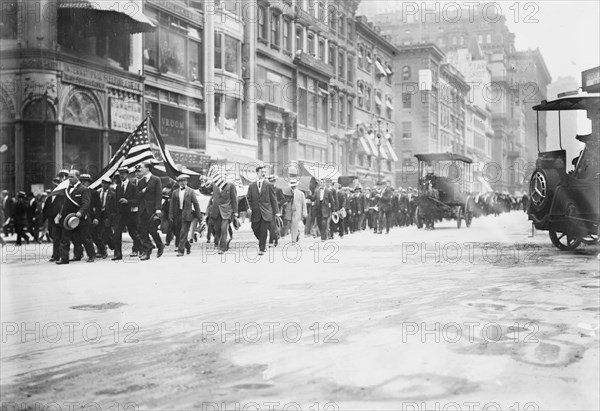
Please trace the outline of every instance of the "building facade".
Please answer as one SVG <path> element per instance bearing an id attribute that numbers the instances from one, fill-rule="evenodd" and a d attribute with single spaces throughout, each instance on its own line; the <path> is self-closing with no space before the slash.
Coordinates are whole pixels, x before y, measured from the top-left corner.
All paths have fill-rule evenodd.
<path id="1" fill-rule="evenodd" d="M 91 3 L 84 9 L 76 2 L 65 0 L 60 2 L 52 1 L 22 1 L 10 3 L 5 15 L 1 34 L 0 100 L 2 105 L 1 139 L 7 150 L 2 154 L 2 187 L 10 190 L 23 189 L 36 193 L 52 187 L 51 181 L 59 169 L 73 167 L 92 174 L 98 173 L 120 143 L 143 118 L 142 37 L 140 33 L 155 31 L 155 26 L 141 11 L 141 3 L 130 3 L 139 6 L 135 12 L 117 9 L 109 11 L 97 8 Z"/>
<path id="2" fill-rule="evenodd" d="M 369 184 L 373 184 L 382 179 L 387 180 L 396 185 L 395 170 L 398 159 L 395 147 L 396 124 L 395 119 L 396 110 L 393 85 L 396 77 L 393 67 L 393 62 L 399 50 L 384 37 L 380 34 L 380 30 L 376 27 L 363 16 L 358 16 L 356 20 L 357 40 L 357 66 L 356 73 L 357 89 L 355 129 L 351 136 L 349 153 L 351 173 Z"/>

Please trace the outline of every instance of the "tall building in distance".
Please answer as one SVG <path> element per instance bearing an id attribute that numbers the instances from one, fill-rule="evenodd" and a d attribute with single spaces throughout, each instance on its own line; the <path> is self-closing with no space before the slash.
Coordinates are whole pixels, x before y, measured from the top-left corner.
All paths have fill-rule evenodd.
<path id="1" fill-rule="evenodd" d="M 463 9 L 462 16 L 458 21 L 443 16 L 441 5 L 435 4 L 430 7 L 421 3 L 423 10 L 408 8 L 399 4 L 391 11 L 368 15 L 382 30 L 382 34 L 391 36 L 392 42 L 399 47 L 421 47 L 426 44 L 435 44 L 452 64 L 471 73 L 464 76 L 471 88 L 469 103 L 475 104 L 484 111 L 478 111 L 479 120 L 491 121 L 493 140 L 491 147 L 491 164 L 495 170 L 485 176 L 495 190 L 514 192 L 524 190 L 527 177 L 528 163 L 536 158 L 537 152 L 536 116 L 530 107 L 546 98 L 546 88 L 551 79 L 539 50 L 516 51 L 515 46 L 515 36 L 506 26 L 506 17 L 490 14 L 487 2 L 478 4 L 472 14 Z M 474 72 L 478 61 L 482 68 L 485 61 L 489 75 L 489 83 L 479 84 L 482 77 Z M 540 147 L 545 147 L 546 134 L 545 115 L 540 114 Z M 487 117 L 485 102 L 491 112 L 491 117 Z M 398 124 L 403 121 L 399 112 Z M 476 111 L 471 110 L 473 120 Z M 469 57 L 474 64 L 464 59 Z M 492 133 L 486 132 L 487 139 Z M 488 128 L 484 125 L 481 130 Z"/>

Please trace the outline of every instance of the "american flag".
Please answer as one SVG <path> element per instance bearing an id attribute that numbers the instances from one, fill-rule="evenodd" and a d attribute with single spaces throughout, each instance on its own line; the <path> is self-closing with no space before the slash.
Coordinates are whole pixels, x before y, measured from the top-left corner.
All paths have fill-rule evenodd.
<path id="1" fill-rule="evenodd" d="M 222 191 L 225 186 L 227 182 L 229 182 L 235 185 L 239 185 L 237 181 L 237 176 L 238 174 L 236 170 L 237 164 L 233 163 L 234 164 L 215 164 L 210 167 L 207 176 L 208 180 L 214 185 L 218 186 Z"/>
<path id="2" fill-rule="evenodd" d="M 120 167 L 127 167 L 131 173 L 135 168 L 135 166 L 147 160 L 155 159 L 154 155 L 151 149 L 148 131 L 149 125 L 149 117 L 147 117 L 127 138 L 111 159 L 109 163 L 103 170 L 98 179 L 90 185 L 90 188 L 95 189 L 100 186 L 102 177 L 111 178 L 117 171 Z"/>

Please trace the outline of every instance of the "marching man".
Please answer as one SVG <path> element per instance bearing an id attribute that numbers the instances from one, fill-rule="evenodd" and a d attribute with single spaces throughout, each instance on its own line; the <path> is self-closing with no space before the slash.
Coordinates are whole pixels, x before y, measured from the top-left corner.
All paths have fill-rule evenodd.
<path id="1" fill-rule="evenodd" d="M 290 204 L 291 214 L 291 238 L 293 243 L 298 242 L 300 237 L 300 231 L 299 227 L 300 221 L 308 216 L 306 199 L 304 194 L 301 190 L 297 189 L 299 183 L 297 179 L 292 179 L 290 182 L 290 186 L 292 190 L 293 197 Z"/>

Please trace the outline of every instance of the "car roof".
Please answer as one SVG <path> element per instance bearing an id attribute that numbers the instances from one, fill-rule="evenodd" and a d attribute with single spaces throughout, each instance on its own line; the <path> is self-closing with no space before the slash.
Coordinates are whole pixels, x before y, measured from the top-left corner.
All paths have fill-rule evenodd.
<path id="1" fill-rule="evenodd" d="M 472 163 L 472 159 L 463 155 L 446 152 L 447 153 L 433 153 L 415 154 L 415 157 L 420 161 L 432 162 L 451 161 L 460 161 L 468 164 Z"/>
<path id="2" fill-rule="evenodd" d="M 600 93 L 587 93 L 583 92 L 575 94 L 563 96 L 551 101 L 543 100 L 540 104 L 533 107 L 533 110 L 538 111 L 588 110 L 600 109 Z"/>

